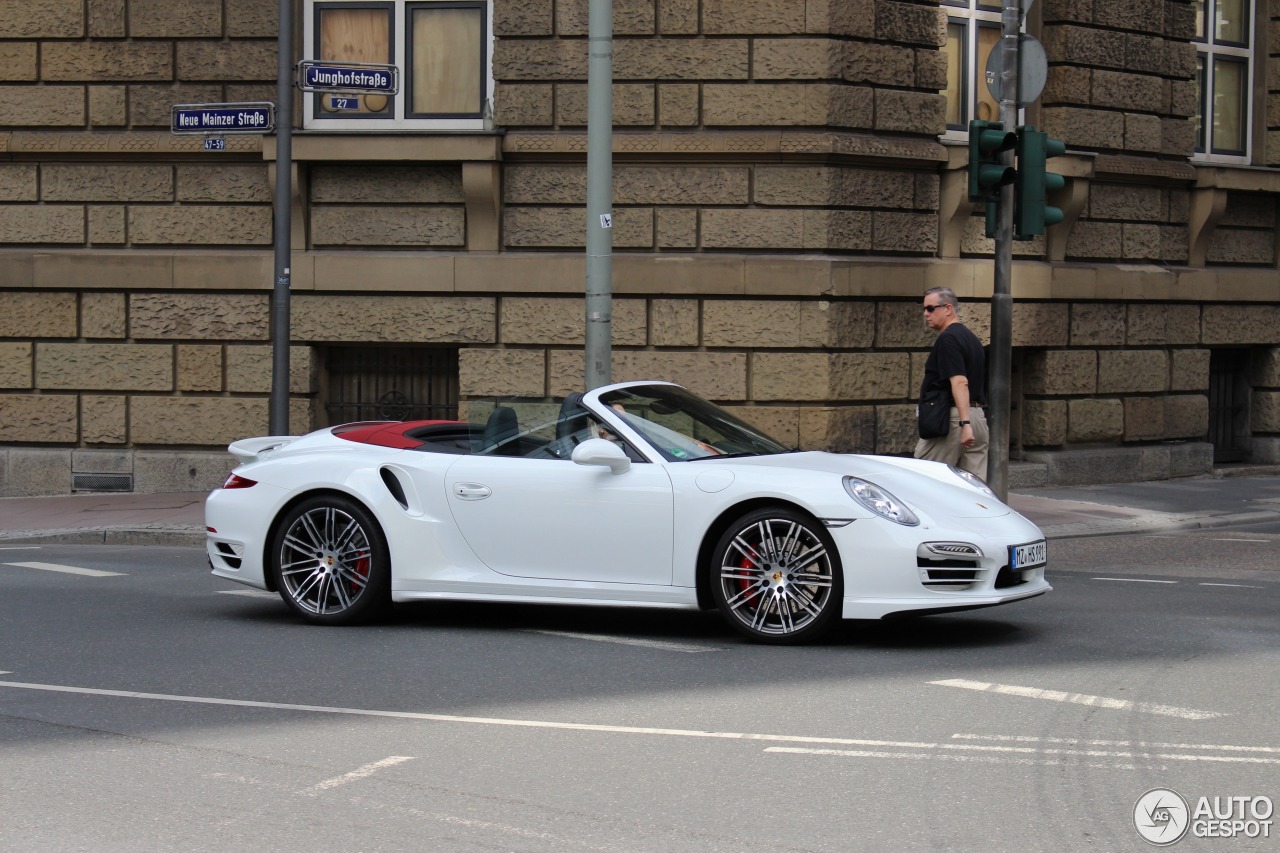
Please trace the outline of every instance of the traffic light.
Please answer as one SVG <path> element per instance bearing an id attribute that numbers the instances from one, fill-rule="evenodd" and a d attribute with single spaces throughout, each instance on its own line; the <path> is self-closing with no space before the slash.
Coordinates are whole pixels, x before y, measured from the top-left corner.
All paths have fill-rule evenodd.
<path id="1" fill-rule="evenodd" d="M 1064 187 L 1066 181 L 1062 175 L 1046 171 L 1046 159 L 1065 154 L 1065 142 L 1051 138 L 1033 126 L 1020 126 L 1016 132 L 1016 147 L 1017 167 L 1015 183 L 1014 239 L 1026 240 L 1045 233 L 1045 228 L 1063 221 L 1064 215 L 1061 209 L 1046 204 L 1048 194 Z"/>
<path id="2" fill-rule="evenodd" d="M 1017 145 L 1017 134 L 1004 131 L 1003 123 L 975 120 L 971 120 L 969 124 L 968 196 L 971 201 L 984 201 L 992 204 L 998 203 L 1001 187 L 1015 181 L 1015 169 L 1001 163 L 1001 154 Z"/>

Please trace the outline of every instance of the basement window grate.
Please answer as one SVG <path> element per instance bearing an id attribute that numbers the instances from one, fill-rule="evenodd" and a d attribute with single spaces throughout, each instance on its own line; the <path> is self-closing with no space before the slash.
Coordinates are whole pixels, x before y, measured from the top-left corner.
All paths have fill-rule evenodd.
<path id="1" fill-rule="evenodd" d="M 72 473 L 72 491 L 110 492 L 132 492 L 134 488 L 133 474 L 95 473 Z"/>

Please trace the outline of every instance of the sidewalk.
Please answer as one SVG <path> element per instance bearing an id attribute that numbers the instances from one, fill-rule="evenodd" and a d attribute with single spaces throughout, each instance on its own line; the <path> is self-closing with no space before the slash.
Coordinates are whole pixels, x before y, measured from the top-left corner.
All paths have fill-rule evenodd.
<path id="1" fill-rule="evenodd" d="M 1280 474 L 1186 479 L 1137 483 L 1032 489 L 1010 494 L 1010 505 L 1040 526 L 1050 539 L 1219 527 L 1252 522 L 1280 521 Z M 150 544 L 200 547 L 204 544 L 203 505 L 206 492 L 140 495 L 104 494 L 25 498 L 0 498 L 0 543 L 93 544 L 124 545 Z"/>

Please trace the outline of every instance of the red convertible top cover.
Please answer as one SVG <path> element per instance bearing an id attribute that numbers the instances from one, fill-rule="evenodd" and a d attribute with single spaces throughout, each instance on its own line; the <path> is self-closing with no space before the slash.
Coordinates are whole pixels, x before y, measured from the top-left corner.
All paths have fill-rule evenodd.
<path id="1" fill-rule="evenodd" d="M 395 421 L 365 422 L 342 425 L 331 429 L 334 435 L 349 441 L 380 446 L 403 449 L 410 449 L 422 446 L 425 442 L 424 438 L 410 437 L 407 433 L 424 427 L 438 425 L 448 425 L 457 426 L 457 421 L 437 420 L 418 420 L 416 421 Z"/>

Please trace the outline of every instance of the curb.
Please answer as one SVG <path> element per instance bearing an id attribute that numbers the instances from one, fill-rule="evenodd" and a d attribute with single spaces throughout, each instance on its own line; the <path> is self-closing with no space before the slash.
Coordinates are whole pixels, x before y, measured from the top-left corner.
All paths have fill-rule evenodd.
<path id="1" fill-rule="evenodd" d="M 191 526 L 178 528 L 117 527 L 105 528 L 76 528 L 56 530 L 16 530 L 0 533 L 0 544 L 52 544 L 75 545 L 150 545 L 204 548 L 207 533 L 201 528 Z"/>
<path id="2" fill-rule="evenodd" d="M 1127 519 L 1073 523 L 1041 527 L 1047 539 L 1066 539 L 1155 532 L 1218 528 L 1253 523 L 1280 521 L 1280 512 L 1264 510 L 1218 515 L 1188 514 L 1174 514 L 1139 516 Z"/>

